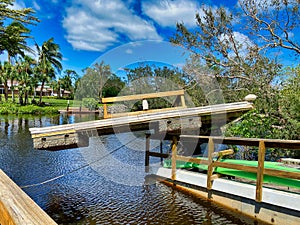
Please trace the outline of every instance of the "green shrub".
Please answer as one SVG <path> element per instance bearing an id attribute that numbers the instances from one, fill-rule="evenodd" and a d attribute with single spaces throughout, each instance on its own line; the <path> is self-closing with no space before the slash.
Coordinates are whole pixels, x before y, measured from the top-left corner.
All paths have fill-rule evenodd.
<path id="1" fill-rule="evenodd" d="M 98 105 L 98 101 L 93 98 L 83 98 L 82 101 L 83 106 L 89 109 L 90 110 L 95 110 L 99 107 L 97 107 Z"/>
<path id="2" fill-rule="evenodd" d="M 58 109 L 55 107 L 43 107 L 35 105 L 31 105 L 21 106 L 15 103 L 9 102 L 2 102 L 4 103 L 0 103 L 0 114 L 55 114 L 59 113 Z"/>

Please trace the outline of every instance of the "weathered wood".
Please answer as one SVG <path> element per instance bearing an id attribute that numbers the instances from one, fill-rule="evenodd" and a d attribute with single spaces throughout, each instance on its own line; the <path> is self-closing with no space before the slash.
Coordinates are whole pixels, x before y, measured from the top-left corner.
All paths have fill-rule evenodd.
<path id="1" fill-rule="evenodd" d="M 107 104 L 105 103 L 103 103 L 103 116 L 104 118 L 108 118 L 108 111 Z"/>
<path id="2" fill-rule="evenodd" d="M 142 94 L 123 96 L 118 96 L 114 97 L 102 98 L 102 102 L 104 103 L 104 113 L 103 115 L 104 119 L 111 118 L 121 117 L 124 116 L 137 115 L 144 114 L 146 111 L 148 114 L 148 111 L 152 112 L 167 111 L 175 109 L 180 108 L 186 107 L 184 97 L 184 90 L 179 90 L 175 91 L 162 92 L 152 93 Z M 138 111 L 134 112 L 116 113 L 112 114 L 108 114 L 106 106 L 106 103 L 111 103 L 125 101 L 139 100 L 143 100 L 151 98 L 167 97 L 171 97 L 169 96 L 180 96 L 181 103 L 181 107 L 176 107 L 161 109 L 154 109 L 148 110 L 148 106 L 146 110 Z"/>
<path id="3" fill-rule="evenodd" d="M 272 139 L 252 138 L 229 137 L 213 136 L 207 136 L 187 135 L 182 135 L 179 137 L 187 141 L 190 139 L 192 141 L 196 139 L 204 143 L 208 141 L 210 137 L 214 140 L 215 144 L 222 144 L 235 145 L 256 146 L 258 147 L 260 141 L 264 141 L 266 149 L 267 148 L 277 148 L 296 149 L 300 149 L 300 140 L 292 140 Z"/>
<path id="4" fill-rule="evenodd" d="M 256 202 L 261 202 L 262 200 L 262 189 L 264 174 L 264 166 L 265 154 L 265 150 L 266 150 L 264 141 L 260 141 L 259 143 L 258 160 L 257 174 L 256 185 Z"/>
<path id="5" fill-rule="evenodd" d="M 57 224 L 22 190 L 0 169 L 0 225 L 23 225 L 25 224 L 40 225 L 44 224 L 51 225 Z"/>
<path id="6" fill-rule="evenodd" d="M 235 152 L 234 151 L 233 149 L 226 149 L 228 150 L 223 150 L 218 152 L 214 152 L 213 155 L 213 157 L 218 157 L 217 161 L 218 159 L 218 161 L 222 159 L 222 157 L 227 155 L 231 155 Z"/>
<path id="7" fill-rule="evenodd" d="M 105 119 L 110 118 L 127 117 L 128 116 L 139 115 L 147 113 L 147 114 L 150 113 L 163 112 L 167 112 L 171 110 L 183 109 L 183 107 L 174 107 L 170 108 L 154 109 L 152 109 L 144 111 L 125 112 L 110 114 L 106 114 L 106 116 L 104 116 Z"/>
<path id="8" fill-rule="evenodd" d="M 151 152 L 149 152 L 149 156 L 158 157 L 162 158 L 166 158 L 170 157 L 170 155 L 166 153 Z"/>
<path id="9" fill-rule="evenodd" d="M 146 134 L 146 144 L 145 149 L 146 147 L 145 158 L 145 172 L 148 173 L 149 171 L 149 160 L 150 144 L 150 138 L 151 134 Z"/>
<path id="10" fill-rule="evenodd" d="M 199 164 L 208 165 L 208 160 L 204 159 L 201 159 L 190 157 L 185 156 L 177 155 L 176 159 L 180 161 L 189 162 Z"/>
<path id="11" fill-rule="evenodd" d="M 210 190 L 212 189 L 212 180 L 213 182 L 212 177 L 214 168 L 213 163 L 214 144 L 214 142 L 212 138 L 210 138 L 208 144 L 208 163 L 207 180 L 207 189 Z"/>
<path id="12" fill-rule="evenodd" d="M 124 127 L 141 126 L 140 129 L 145 129 L 145 125 L 147 125 L 163 120 L 168 120 L 174 118 L 188 118 L 208 115 L 227 112 L 227 114 L 234 113 L 239 113 L 241 114 L 253 108 L 253 105 L 247 102 L 242 102 L 238 103 L 232 103 L 201 107 L 181 109 L 179 109 L 167 112 L 147 113 L 139 115 L 101 120 L 91 121 L 72 124 L 61 125 L 41 128 L 29 128 L 33 138 L 36 137 L 42 136 L 47 139 L 52 136 L 57 136 L 55 132 L 62 132 L 63 136 L 68 130 L 75 130 L 77 133 L 86 130 L 96 130 L 99 132 L 97 133 L 107 130 L 113 131 L 119 127 Z M 37 145 L 35 145 L 35 139 L 34 141 L 34 147 L 37 148 Z M 53 145 L 57 147 L 55 143 Z M 48 147 L 51 147 L 50 143 Z"/>
<path id="13" fill-rule="evenodd" d="M 172 173 L 171 178 L 172 180 L 176 180 L 176 168 L 177 170 L 176 166 L 177 150 L 177 148 L 178 140 L 176 136 L 173 137 L 172 148 Z"/>
<path id="14" fill-rule="evenodd" d="M 177 91 L 159 92 L 154 93 L 138 94 L 134 95 L 122 96 L 112 97 L 102 98 L 102 103 L 108 103 L 124 101 L 140 100 L 144 99 L 155 98 L 173 96 L 180 95 L 184 95 L 184 90 L 175 90 Z"/>

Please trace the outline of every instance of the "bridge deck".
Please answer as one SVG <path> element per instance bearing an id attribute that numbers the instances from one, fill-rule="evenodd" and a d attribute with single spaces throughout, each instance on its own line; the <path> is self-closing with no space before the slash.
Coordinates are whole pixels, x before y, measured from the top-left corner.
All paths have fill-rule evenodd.
<path id="1" fill-rule="evenodd" d="M 80 142 L 80 136 L 84 135 L 96 130 L 105 133 L 113 133 L 115 129 L 122 127 L 130 127 L 135 126 L 135 130 L 144 130 L 151 123 L 161 121 L 166 122 L 171 119 L 178 118 L 203 117 L 208 116 L 213 119 L 213 116 L 219 116 L 226 121 L 230 115 L 234 115 L 236 117 L 247 111 L 253 109 L 252 103 L 246 102 L 239 102 L 235 103 L 230 103 L 190 108 L 178 109 L 165 112 L 165 111 L 153 113 L 146 113 L 138 115 L 124 116 L 123 117 L 77 123 L 73 124 L 61 125 L 39 128 L 30 128 L 31 135 L 34 140 L 34 148 L 46 149 L 51 147 L 53 141 L 47 141 L 50 139 L 55 140 L 53 139 L 60 140 L 52 145 L 56 146 L 65 145 L 65 146 L 77 144 Z"/>

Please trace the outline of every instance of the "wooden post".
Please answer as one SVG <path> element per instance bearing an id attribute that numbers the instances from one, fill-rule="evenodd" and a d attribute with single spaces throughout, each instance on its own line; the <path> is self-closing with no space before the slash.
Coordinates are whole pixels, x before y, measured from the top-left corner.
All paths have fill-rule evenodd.
<path id="1" fill-rule="evenodd" d="M 265 150 L 266 150 L 264 141 L 260 140 L 262 141 L 259 141 L 258 161 L 257 175 L 256 186 L 256 202 L 261 202 L 262 200 L 262 189 L 264 173 L 264 168 Z"/>
<path id="2" fill-rule="evenodd" d="M 160 152 L 162 155 L 163 151 L 163 142 L 161 139 L 160 144 Z M 163 164 L 163 157 L 160 157 L 161 163 L 162 166 Z"/>
<path id="3" fill-rule="evenodd" d="M 146 145 L 145 160 L 145 172 L 148 173 L 149 171 L 149 160 L 150 144 L 150 138 L 151 134 L 150 133 L 146 133 Z"/>
<path id="4" fill-rule="evenodd" d="M 182 107 L 186 107 L 185 98 L 184 99 L 184 94 L 180 96 L 181 102 Z"/>
<path id="5" fill-rule="evenodd" d="M 171 178 L 172 180 L 176 180 L 176 166 L 177 152 L 177 148 L 178 140 L 177 136 L 173 136 L 172 149 L 172 169 Z"/>
<path id="6" fill-rule="evenodd" d="M 104 119 L 108 118 L 107 105 L 106 103 L 103 103 L 103 117 Z"/>
<path id="7" fill-rule="evenodd" d="M 210 190 L 212 189 L 212 183 L 213 167 L 213 159 L 214 147 L 214 143 L 212 138 L 210 136 L 208 144 L 208 163 L 207 180 L 207 189 Z"/>

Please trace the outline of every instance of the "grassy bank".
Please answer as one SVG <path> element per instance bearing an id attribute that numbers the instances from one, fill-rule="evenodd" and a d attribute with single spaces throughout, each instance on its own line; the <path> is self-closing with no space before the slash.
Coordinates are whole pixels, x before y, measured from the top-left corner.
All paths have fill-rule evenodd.
<path id="1" fill-rule="evenodd" d="M 0 114 L 55 114 L 59 113 L 58 108 L 59 107 L 47 106 L 42 106 L 32 105 L 21 106 L 17 103 L 10 102 L 8 101 L 9 102 L 4 102 L 0 103 Z"/>
<path id="2" fill-rule="evenodd" d="M 36 104 L 30 104 L 23 106 L 19 105 L 18 98 L 15 98 L 16 101 L 14 103 L 10 98 L 8 101 L 4 101 L 2 97 L 2 102 L 0 102 L 0 114 L 58 114 L 60 109 L 66 109 L 66 108 L 68 104 L 68 100 L 64 99 L 59 99 L 52 97 L 44 97 L 42 100 L 43 104 L 41 106 Z M 70 107 L 73 103 L 74 102 L 70 101 L 69 101 Z"/>
<path id="3" fill-rule="evenodd" d="M 58 99 L 55 97 L 43 97 L 41 105 L 36 104 L 29 104 L 25 106 L 21 106 L 18 101 L 18 100 L 17 96 L 14 103 L 10 98 L 8 101 L 4 101 L 4 98 L 2 98 L 2 102 L 0 102 L 0 114 L 58 114 L 60 109 L 61 110 L 67 109 L 68 105 L 70 107 L 78 107 L 78 109 L 81 105 L 81 101 L 68 100 L 64 99 Z M 34 100 L 38 102 L 38 99 Z M 31 99 L 30 102 L 31 103 Z"/>

